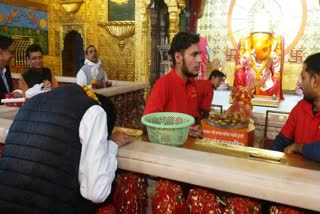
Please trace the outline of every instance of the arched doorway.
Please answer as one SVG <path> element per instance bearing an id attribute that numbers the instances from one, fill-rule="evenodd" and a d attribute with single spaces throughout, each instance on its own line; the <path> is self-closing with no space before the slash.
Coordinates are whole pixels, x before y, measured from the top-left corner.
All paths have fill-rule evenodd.
<path id="1" fill-rule="evenodd" d="M 62 75 L 64 76 L 68 76 L 75 77 L 77 73 L 82 66 L 84 62 L 85 56 L 84 50 L 83 48 L 84 46 L 82 37 L 80 33 L 74 30 L 73 30 L 69 32 L 68 32 L 65 37 L 63 43 L 64 41 L 64 47 L 62 51 Z"/>

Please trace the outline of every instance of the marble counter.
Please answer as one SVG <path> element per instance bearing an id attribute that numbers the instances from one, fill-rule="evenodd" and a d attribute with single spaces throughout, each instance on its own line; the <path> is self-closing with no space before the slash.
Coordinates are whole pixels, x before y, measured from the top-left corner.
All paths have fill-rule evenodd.
<path id="1" fill-rule="evenodd" d="M 319 178 L 320 180 L 320 171 L 306 169 L 279 164 L 234 157 L 187 149 L 153 144 L 145 142 L 135 142 L 119 149 L 118 156 L 118 167 L 126 170 L 138 172 L 184 182 L 223 191 L 265 200 L 290 205 L 297 207 L 318 211 L 320 210 L 320 197 L 318 193 L 320 189 Z"/>
<path id="2" fill-rule="evenodd" d="M 313 169 L 300 168 L 307 165 L 308 161 L 301 159 L 301 156 L 293 155 L 286 158 L 300 158 L 301 163 L 301 167 L 295 167 L 284 164 L 245 158 L 229 156 L 184 148 L 173 147 L 149 143 L 139 140 L 133 143 L 119 148 L 118 155 L 118 167 L 122 169 L 175 180 L 201 186 L 223 191 L 289 205 L 293 206 L 317 211 L 320 210 L 319 197 L 320 186 L 319 182 L 320 178 L 320 163 L 313 162 L 314 166 Z M 6 136 L 11 123 L 11 120 L 0 119 L 0 143 L 4 142 Z"/>
<path id="3" fill-rule="evenodd" d="M 144 111 L 145 103 L 144 96 L 145 98 L 145 89 L 149 87 L 149 84 L 129 81 L 124 81 L 112 80 L 112 86 L 107 88 L 93 90 L 97 93 L 109 97 L 113 103 L 115 107 L 116 111 L 116 126 L 119 126 L 129 128 L 134 128 L 139 129 L 143 127 L 140 121 Z M 2 110 L 0 107 L 0 118 L 13 118 L 18 110 L 19 109 L 10 109 L 10 113 L 8 108 L 4 107 Z M 62 77 L 57 76 L 57 81 L 61 84 L 68 84 L 77 82 L 75 77 Z M 20 74 L 12 74 L 16 81 L 19 78 Z"/>
<path id="4" fill-rule="evenodd" d="M 286 111 L 290 112 L 295 105 L 303 98 L 303 96 L 299 96 L 292 94 L 284 94 L 284 100 L 281 101 L 279 107 L 271 107 L 257 106 L 253 106 L 253 113 L 260 113 L 265 114 L 266 110 Z M 230 95 L 231 91 L 229 90 L 223 91 L 215 90 L 213 99 L 212 104 L 222 105 L 223 106 L 223 110 L 227 110 L 231 105 L 230 100 Z"/>
<path id="5" fill-rule="evenodd" d="M 131 82 L 123 83 L 115 82 L 111 87 L 99 89 L 97 89 L 93 90 L 97 93 L 108 97 L 116 95 L 139 90 L 143 89 L 143 90 L 147 88 L 149 85 L 145 83 Z"/>
<path id="6" fill-rule="evenodd" d="M 0 118 L 7 119 L 13 119 L 15 116 L 19 109 L 19 107 L 11 107 L 4 105 L 0 105 Z"/>

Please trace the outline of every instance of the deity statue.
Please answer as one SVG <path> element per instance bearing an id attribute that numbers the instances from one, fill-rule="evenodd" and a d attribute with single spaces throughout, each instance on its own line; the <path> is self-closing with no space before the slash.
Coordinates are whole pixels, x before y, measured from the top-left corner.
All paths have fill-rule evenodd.
<path id="1" fill-rule="evenodd" d="M 254 96 L 263 96 L 282 99 L 283 97 L 281 85 L 281 81 L 283 65 L 284 44 L 282 35 L 275 35 L 272 30 L 272 26 L 270 22 L 270 13 L 259 13 L 259 17 L 255 17 L 254 23 L 249 36 L 246 36 L 240 39 L 237 50 L 235 64 L 236 62 L 234 86 L 242 86 L 253 92 Z"/>
<path id="2" fill-rule="evenodd" d="M 245 88 L 248 91 L 253 92 L 255 87 L 255 81 L 256 75 L 251 66 L 251 63 L 249 54 L 247 52 L 242 55 L 238 65 L 236 66 L 235 71 L 234 85 L 232 85 L 236 88 L 241 86 Z"/>

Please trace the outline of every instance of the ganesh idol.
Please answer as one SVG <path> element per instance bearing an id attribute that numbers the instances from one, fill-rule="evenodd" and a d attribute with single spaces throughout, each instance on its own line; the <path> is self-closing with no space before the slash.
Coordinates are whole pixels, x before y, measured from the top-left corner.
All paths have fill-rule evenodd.
<path id="1" fill-rule="evenodd" d="M 282 99 L 283 97 L 281 85 L 281 81 L 283 66 L 284 43 L 282 36 L 278 36 L 272 33 L 270 29 L 263 25 L 259 25 L 249 35 L 240 39 L 237 50 L 236 59 L 234 87 L 241 86 L 246 87 L 247 89 L 252 91 L 255 97 L 261 96 L 266 97 L 274 98 L 276 97 Z"/>

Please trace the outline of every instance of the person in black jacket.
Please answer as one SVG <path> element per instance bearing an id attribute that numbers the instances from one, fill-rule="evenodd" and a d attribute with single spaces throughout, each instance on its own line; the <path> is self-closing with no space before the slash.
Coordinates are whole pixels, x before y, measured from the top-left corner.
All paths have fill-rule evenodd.
<path id="1" fill-rule="evenodd" d="M 31 44 L 26 50 L 26 56 L 30 65 L 30 68 L 22 74 L 20 79 L 19 80 L 19 88 L 25 91 L 29 90 L 28 89 L 33 87 L 34 85 L 43 83 L 43 89 L 49 90 L 55 88 L 59 86 L 57 81 L 49 68 L 45 67 L 43 67 L 43 51 L 41 47 L 40 46 L 36 44 Z"/>
<path id="2" fill-rule="evenodd" d="M 0 71 L 1 75 L 0 82 L 0 97 L 1 99 L 5 98 L 5 94 L 14 92 L 13 93 L 14 98 L 15 97 L 22 97 L 24 92 L 20 91 L 15 91 L 13 92 L 13 86 L 11 74 L 9 67 L 12 59 L 15 55 L 15 49 L 12 38 L 2 35 L 0 35 Z"/>
<path id="3" fill-rule="evenodd" d="M 105 201 L 110 194 L 117 167 L 117 151 L 120 146 L 133 142 L 135 138 L 122 132 L 116 132 L 112 134 L 112 129 L 115 124 L 115 117 L 116 113 L 111 101 L 101 95 L 95 94 L 86 87 L 75 84 L 67 84 L 34 96 L 21 107 L 10 128 L 3 149 L 3 154 L 0 160 L 0 214 L 24 213 L 41 214 L 95 214 L 99 204 Z"/>

